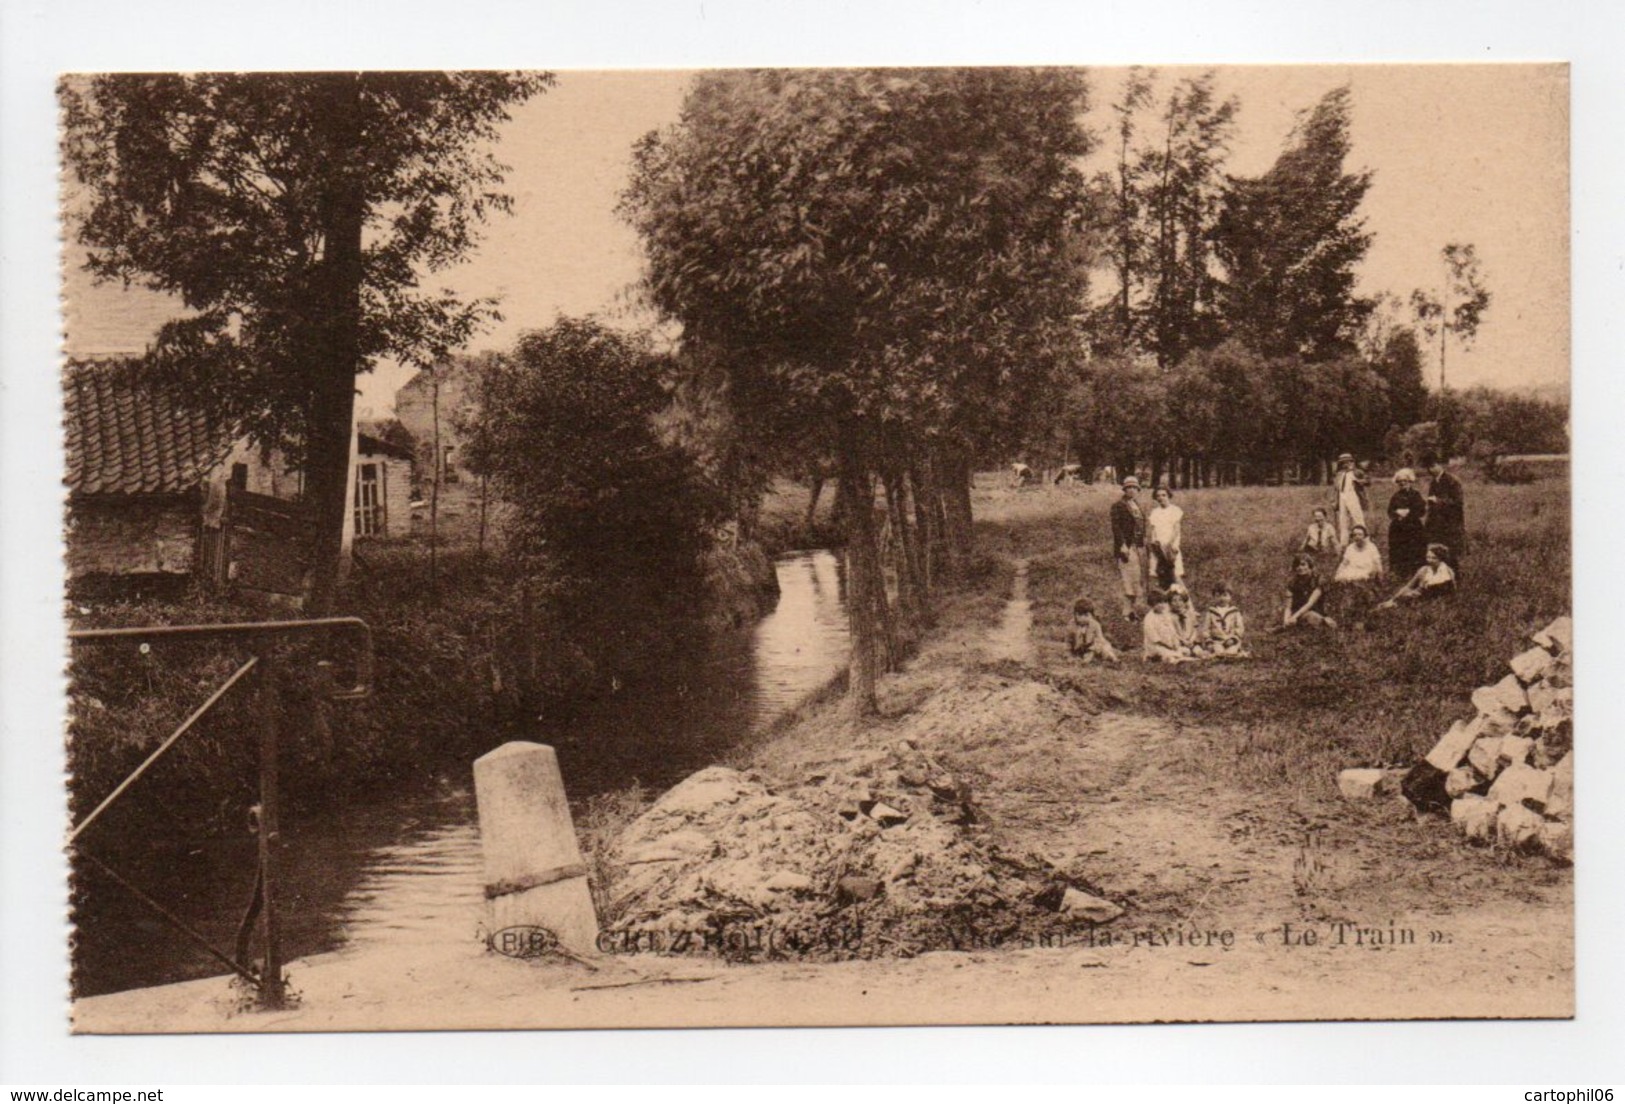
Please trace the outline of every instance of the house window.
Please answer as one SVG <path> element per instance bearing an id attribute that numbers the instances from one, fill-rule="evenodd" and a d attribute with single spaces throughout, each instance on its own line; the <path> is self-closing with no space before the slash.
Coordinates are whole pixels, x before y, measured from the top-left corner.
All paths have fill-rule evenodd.
<path id="1" fill-rule="evenodd" d="M 232 465 L 229 481 L 230 486 L 235 489 L 246 491 L 248 487 L 248 478 L 249 472 L 247 463 L 238 462 Z"/>
<path id="2" fill-rule="evenodd" d="M 355 516 L 354 528 L 356 537 L 382 536 L 385 531 L 385 512 L 378 463 L 363 463 L 358 465 L 354 507 Z"/>

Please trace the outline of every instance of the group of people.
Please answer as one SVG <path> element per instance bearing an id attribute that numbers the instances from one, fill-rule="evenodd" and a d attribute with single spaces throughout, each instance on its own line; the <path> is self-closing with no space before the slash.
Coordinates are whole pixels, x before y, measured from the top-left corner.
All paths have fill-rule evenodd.
<path id="1" fill-rule="evenodd" d="M 1367 525 L 1369 480 L 1348 453 L 1340 457 L 1336 483 L 1335 526 L 1324 509 L 1317 508 L 1296 553 L 1288 586 L 1288 600 L 1279 629 L 1302 625 L 1336 627 L 1336 615 L 1360 625 L 1372 611 L 1452 594 L 1458 582 L 1465 535 L 1463 488 L 1458 478 L 1438 458 L 1427 459 L 1430 482 L 1426 496 L 1418 490 L 1415 471 L 1402 467 L 1393 477 L 1396 488 L 1388 504 L 1388 560 L 1387 567 Z M 1402 584 L 1390 597 L 1381 601 L 1381 588 L 1388 578 L 1398 578 Z M 1330 586 L 1323 581 L 1329 572 Z"/>
<path id="2" fill-rule="evenodd" d="M 1454 593 L 1458 581 L 1465 534 L 1463 487 L 1440 459 L 1427 458 L 1430 483 L 1426 495 L 1417 489 L 1415 471 L 1404 467 L 1394 474 L 1395 491 L 1388 504 L 1388 566 L 1370 531 L 1370 476 L 1346 453 L 1338 458 L 1332 509 L 1318 507 L 1294 552 L 1280 621 L 1269 630 L 1276 633 L 1298 627 L 1336 628 L 1341 620 L 1360 628 L 1379 611 Z M 1246 657 L 1245 622 L 1227 584 L 1213 586 L 1211 606 L 1198 615 L 1186 586 L 1182 539 L 1183 514 L 1167 486 L 1156 487 L 1149 510 L 1139 501 L 1140 481 L 1133 475 L 1123 480 L 1121 496 L 1110 511 L 1114 556 L 1122 583 L 1123 616 L 1130 622 L 1142 621 L 1139 604 L 1145 596 L 1143 659 L 1164 662 Z M 1085 598 L 1075 602 L 1068 648 L 1084 662 L 1120 658 L 1095 617 L 1093 604 Z M 1404 582 L 1383 601 L 1381 587 L 1390 576 Z"/>
<path id="3" fill-rule="evenodd" d="M 1214 584 L 1209 607 L 1198 614 L 1187 590 L 1178 583 L 1166 591 L 1153 592 L 1153 603 L 1143 618 L 1144 636 L 1142 654 L 1146 660 L 1177 663 L 1208 659 L 1245 658 L 1251 656 L 1245 641 L 1246 623 L 1226 584 Z M 1081 597 L 1073 603 L 1073 624 L 1068 635 L 1068 650 L 1082 662 L 1117 662 L 1121 657 L 1096 617 L 1092 601 Z"/>

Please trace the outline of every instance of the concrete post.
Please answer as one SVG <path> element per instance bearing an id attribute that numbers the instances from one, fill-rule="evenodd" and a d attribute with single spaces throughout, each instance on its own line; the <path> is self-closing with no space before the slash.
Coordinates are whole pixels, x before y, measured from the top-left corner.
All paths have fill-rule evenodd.
<path id="1" fill-rule="evenodd" d="M 511 741 L 479 758 L 473 766 L 490 929 L 494 933 L 527 924 L 551 931 L 563 947 L 578 954 L 595 954 L 598 929 L 582 857 L 574 832 L 556 755 L 552 747 L 525 741 Z"/>

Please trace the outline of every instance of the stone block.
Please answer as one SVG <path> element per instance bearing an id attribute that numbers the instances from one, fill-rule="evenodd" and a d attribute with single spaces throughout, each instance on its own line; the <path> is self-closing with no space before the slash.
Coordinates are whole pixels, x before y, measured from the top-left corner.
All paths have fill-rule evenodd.
<path id="1" fill-rule="evenodd" d="M 1496 822 L 1496 840 L 1504 847 L 1511 849 L 1522 848 L 1536 843 L 1546 822 L 1540 814 L 1521 805 L 1510 805 L 1501 809 Z"/>
<path id="2" fill-rule="evenodd" d="M 1425 757 L 1428 763 L 1442 771 L 1451 771 L 1460 764 L 1469 749 L 1482 732 L 1482 724 L 1476 718 L 1472 721 L 1456 720 Z"/>
<path id="3" fill-rule="evenodd" d="M 1119 917 L 1124 910 L 1112 902 L 1100 897 L 1084 892 L 1073 887 L 1068 887 L 1062 897 L 1059 909 L 1062 913 L 1088 920 L 1095 923 L 1104 923 Z"/>
<path id="4" fill-rule="evenodd" d="M 1482 776 L 1487 779 L 1492 779 L 1498 774 L 1500 747 L 1502 736 L 1485 736 L 1476 741 L 1469 750 L 1467 758 L 1469 764 Z"/>
<path id="5" fill-rule="evenodd" d="M 1446 794 L 1453 799 L 1475 791 L 1485 784 L 1486 780 L 1474 769 L 1469 765 L 1464 765 L 1454 769 L 1447 774 L 1444 785 Z"/>
<path id="6" fill-rule="evenodd" d="M 490 930 L 495 932 L 518 926 L 542 927 L 554 935 L 562 946 L 579 954 L 594 954 L 599 926 L 588 886 L 586 868 L 577 842 L 554 748 L 525 741 L 510 741 L 474 761 L 474 778 Z"/>
<path id="7" fill-rule="evenodd" d="M 1557 618 L 1543 629 L 1533 635 L 1531 639 L 1538 645 L 1555 654 L 1569 654 L 1572 650 L 1572 619 L 1565 615 Z"/>
<path id="8" fill-rule="evenodd" d="M 1486 841 L 1493 838 L 1500 807 L 1496 802 L 1479 795 L 1468 794 L 1457 798 L 1452 803 L 1450 809 L 1451 820 L 1461 829 L 1468 839 Z"/>
<path id="9" fill-rule="evenodd" d="M 1530 758 L 1531 764 L 1542 769 L 1552 769 L 1572 750 L 1572 726 L 1562 726 L 1558 728 L 1541 734 L 1534 742 Z"/>
<path id="10" fill-rule="evenodd" d="M 1479 731 L 1486 736 L 1498 738 L 1516 733 L 1519 716 L 1507 710 L 1498 709 L 1485 713 L 1480 713 L 1476 719 L 1479 725 Z"/>
<path id="11" fill-rule="evenodd" d="M 1560 820 L 1545 820 L 1542 824 L 1537 836 L 1537 842 L 1541 849 L 1556 860 L 1573 863 L 1573 830 L 1571 822 Z"/>
<path id="12" fill-rule="evenodd" d="M 1528 762 L 1534 745 L 1534 739 L 1514 734 L 1502 737 L 1499 749 L 1499 758 L 1504 767 Z"/>
<path id="13" fill-rule="evenodd" d="M 1519 762 L 1506 768 L 1498 777 L 1487 794 L 1491 799 L 1508 806 L 1519 806 L 1527 802 L 1544 809 L 1550 797 L 1554 782 L 1554 772 L 1541 770 Z"/>
<path id="14" fill-rule="evenodd" d="M 1546 813 L 1549 817 L 1571 819 L 1573 814 L 1574 790 L 1574 758 L 1572 752 L 1562 759 L 1552 771 L 1552 785 L 1546 801 Z"/>
<path id="15" fill-rule="evenodd" d="M 1517 655 L 1510 662 L 1511 670 L 1521 683 L 1527 685 L 1543 677 L 1553 664 L 1554 660 L 1552 653 L 1541 647 L 1535 647 Z"/>
<path id="16" fill-rule="evenodd" d="M 1548 683 L 1537 684 L 1540 692 L 1531 694 L 1531 705 L 1536 716 L 1535 727 L 1539 730 L 1544 731 L 1556 728 L 1565 721 L 1571 721 L 1573 717 L 1573 689 L 1566 687 L 1555 687 Z"/>
<path id="17" fill-rule="evenodd" d="M 1473 706 L 1482 714 L 1511 713 L 1513 717 L 1529 708 L 1529 701 L 1524 688 L 1515 675 L 1510 674 L 1492 686 L 1481 687 L 1473 692 L 1471 698 Z"/>
<path id="18" fill-rule="evenodd" d="M 1343 797 L 1350 800 L 1369 800 L 1378 797 L 1382 793 L 1385 776 L 1384 770 L 1372 768 L 1345 769 L 1338 775 L 1338 788 Z"/>

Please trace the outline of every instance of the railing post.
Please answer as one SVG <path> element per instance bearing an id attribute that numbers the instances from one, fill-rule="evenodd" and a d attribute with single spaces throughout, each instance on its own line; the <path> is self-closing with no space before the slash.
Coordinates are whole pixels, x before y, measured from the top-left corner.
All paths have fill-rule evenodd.
<path id="1" fill-rule="evenodd" d="M 263 914 L 265 952 L 259 991 L 259 1003 L 262 1009 L 281 1009 L 285 999 L 277 899 L 276 856 L 280 843 L 278 808 L 279 727 L 282 708 L 282 671 L 274 643 L 262 655 L 259 675 L 258 710 L 260 717 L 260 798 L 258 850 L 263 889 Z"/>

